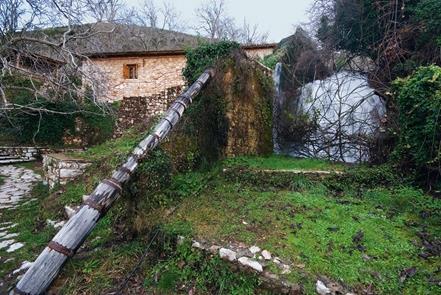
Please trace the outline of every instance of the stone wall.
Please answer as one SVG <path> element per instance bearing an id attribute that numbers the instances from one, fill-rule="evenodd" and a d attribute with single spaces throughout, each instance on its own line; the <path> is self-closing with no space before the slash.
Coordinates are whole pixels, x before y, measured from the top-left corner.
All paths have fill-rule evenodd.
<path id="1" fill-rule="evenodd" d="M 185 85 L 185 81 L 182 72 L 186 64 L 185 52 L 176 52 L 174 53 L 169 53 L 150 55 L 147 53 L 143 56 L 110 57 L 94 58 L 83 65 L 85 72 L 99 81 L 98 86 L 95 90 L 100 100 L 109 102 L 120 101 L 125 97 L 148 97 L 162 92 L 169 88 L 176 87 L 181 87 Z M 257 47 L 249 46 L 244 49 L 247 56 L 253 59 L 261 59 L 266 56 L 273 53 L 273 47 Z M 133 64 L 137 65 L 138 76 L 137 79 L 128 79 L 124 78 L 124 65 Z"/>
<path id="2" fill-rule="evenodd" d="M 63 153 L 70 152 L 83 151 L 83 149 L 69 148 L 54 148 L 34 146 L 35 147 L 29 146 L 0 146 L 0 156 L 15 156 L 23 158 L 34 159 L 41 159 L 44 154 L 55 153 Z"/>
<path id="3" fill-rule="evenodd" d="M 261 48 L 257 47 L 255 48 L 249 47 L 251 48 L 247 48 L 244 50 L 247 56 L 250 58 L 259 60 L 264 58 L 264 57 L 273 53 L 274 52 L 274 48 L 269 47 L 265 48 Z"/>
<path id="4" fill-rule="evenodd" d="M 117 125 L 114 134 L 117 137 L 121 135 L 125 130 L 135 126 L 141 126 L 148 123 L 150 119 L 163 113 L 168 107 L 179 95 L 182 91 L 183 87 L 179 86 L 175 87 L 169 88 L 156 95 L 137 97 L 124 97 L 121 103 L 118 114 Z"/>
<path id="5" fill-rule="evenodd" d="M 185 67 L 186 61 L 185 55 L 180 55 L 149 56 L 139 57 L 120 57 L 94 58 L 91 63 L 85 63 L 86 71 L 93 72 L 92 76 L 99 75 L 102 82 L 102 88 L 98 94 L 99 99 L 110 102 L 116 101 L 120 101 L 125 97 L 146 97 L 158 94 L 167 89 L 172 87 L 183 86 L 185 83 L 181 70 Z M 123 71 L 126 64 L 136 64 L 138 68 L 138 79 L 125 79 Z"/>
<path id="6" fill-rule="evenodd" d="M 91 163 L 82 159 L 77 158 L 69 157 L 63 154 L 47 154 L 43 156 L 43 168 L 45 180 L 47 181 L 49 186 L 52 188 L 57 184 L 65 185 L 69 181 L 83 174 L 85 170 Z"/>
<path id="7" fill-rule="evenodd" d="M 40 155 L 40 149 L 35 147 L 0 147 L 0 156 L 7 156 L 18 157 L 18 158 L 30 160 L 38 158 Z"/>

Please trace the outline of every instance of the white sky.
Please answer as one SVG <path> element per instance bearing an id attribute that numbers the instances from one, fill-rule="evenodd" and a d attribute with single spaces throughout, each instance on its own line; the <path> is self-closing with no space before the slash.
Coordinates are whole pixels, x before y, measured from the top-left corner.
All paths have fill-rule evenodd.
<path id="1" fill-rule="evenodd" d="M 290 35 L 295 31 L 294 26 L 299 25 L 308 21 L 307 11 L 314 0 L 225 0 L 227 5 L 227 14 L 235 18 L 237 25 L 242 24 L 245 16 L 248 23 L 259 25 L 259 31 L 269 33 L 269 42 L 279 42 L 281 39 Z M 195 25 L 196 21 L 195 16 L 195 11 L 201 4 L 202 0 L 167 0 L 172 3 L 181 14 L 184 21 L 190 26 Z M 138 5 L 145 0 L 125 0 L 131 5 Z M 156 3 L 161 4 L 162 0 L 157 0 Z"/>

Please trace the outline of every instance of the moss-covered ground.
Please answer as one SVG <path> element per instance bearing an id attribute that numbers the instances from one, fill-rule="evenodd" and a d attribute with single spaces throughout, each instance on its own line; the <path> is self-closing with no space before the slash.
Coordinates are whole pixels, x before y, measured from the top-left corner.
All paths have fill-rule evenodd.
<path id="1" fill-rule="evenodd" d="M 177 234 L 200 238 L 223 244 L 234 241 L 259 246 L 293 264 L 295 269 L 285 278 L 303 286 L 306 294 L 314 294 L 315 282 L 319 276 L 325 276 L 359 293 L 370 292 L 377 294 L 439 294 L 441 260 L 439 254 L 441 231 L 440 223 L 441 201 L 427 195 L 398 178 L 394 178 L 395 172 L 377 167 L 360 169 L 316 160 L 303 160 L 272 156 L 267 158 L 246 157 L 227 160 L 208 171 L 190 172 L 174 174 L 167 193 L 178 197 L 172 202 L 143 214 L 144 221 L 151 230 L 131 235 L 125 234 L 128 223 L 133 222 L 127 210 L 130 201 L 124 195 L 101 221 L 76 256 L 67 263 L 53 287 L 54 292 L 62 294 L 95 294 L 121 290 L 125 293 L 140 294 L 168 294 L 196 292 L 200 294 L 243 294 L 264 293 L 257 278 L 253 275 L 234 272 L 218 258 L 204 256 L 185 243 L 176 249 L 174 239 Z M 139 138 L 134 135 L 119 141 L 114 141 L 87 151 L 85 156 L 96 162 L 81 180 L 70 183 L 57 194 L 49 194 L 46 186 L 37 185 L 33 193 L 39 200 L 2 214 L 0 221 L 18 222 L 21 239 L 27 246 L 13 253 L 16 259 L 0 266 L 2 278 L 20 265 L 21 260 L 33 260 L 56 231 L 45 223 L 46 218 L 62 219 L 64 204 L 79 204 L 83 194 L 90 192 L 99 179 L 107 175 Z M 345 171 L 345 175 L 329 175 L 322 178 L 286 173 L 297 169 L 316 170 Z M 285 171 L 279 174 L 261 172 L 266 169 Z M 4 251 L 0 251 L 2 258 L 11 257 Z"/>

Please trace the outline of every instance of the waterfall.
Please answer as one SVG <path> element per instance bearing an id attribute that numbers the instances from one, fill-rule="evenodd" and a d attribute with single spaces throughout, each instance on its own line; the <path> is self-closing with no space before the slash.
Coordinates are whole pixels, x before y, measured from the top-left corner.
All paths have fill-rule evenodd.
<path id="1" fill-rule="evenodd" d="M 316 157 L 351 163 L 369 161 L 369 147 L 377 135 L 382 131 L 381 126 L 386 120 L 386 107 L 381 98 L 375 94 L 373 89 L 368 86 L 368 78 L 364 75 L 348 71 L 342 71 L 322 80 L 317 80 L 302 87 L 300 96 L 294 100 L 298 112 L 293 116 L 306 115 L 314 124 L 314 130 L 300 143 L 293 143 L 288 154 L 299 157 Z"/>
<path id="2" fill-rule="evenodd" d="M 282 63 L 278 62 L 275 67 L 275 69 L 273 72 L 273 78 L 275 90 L 275 95 L 273 99 L 273 133 L 274 153 L 280 153 L 281 151 L 280 145 L 278 144 L 278 140 L 277 121 L 279 120 L 284 100 L 281 88 Z"/>

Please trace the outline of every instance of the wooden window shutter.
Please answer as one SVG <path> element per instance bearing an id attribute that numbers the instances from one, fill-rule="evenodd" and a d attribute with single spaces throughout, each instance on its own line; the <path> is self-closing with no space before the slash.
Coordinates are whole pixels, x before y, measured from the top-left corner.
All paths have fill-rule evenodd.
<path id="1" fill-rule="evenodd" d="M 124 64 L 123 67 L 123 77 L 124 79 L 128 79 L 129 77 L 129 68 L 127 64 Z"/>

